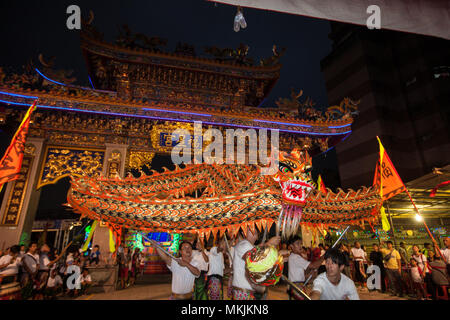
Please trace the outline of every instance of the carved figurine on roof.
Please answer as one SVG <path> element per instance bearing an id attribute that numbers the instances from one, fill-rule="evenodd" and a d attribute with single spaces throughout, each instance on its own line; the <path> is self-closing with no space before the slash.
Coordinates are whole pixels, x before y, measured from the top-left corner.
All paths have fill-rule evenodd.
<path id="1" fill-rule="evenodd" d="M 131 49 L 142 49 L 149 50 L 155 52 L 162 52 L 161 46 L 162 47 L 168 46 L 167 45 L 168 40 L 158 37 L 149 37 L 144 34 L 140 33 L 133 33 L 128 25 L 124 24 L 119 30 L 119 35 L 116 40 L 117 45 Z"/>
<path id="2" fill-rule="evenodd" d="M 331 120 L 352 118 L 352 116 L 355 116 L 359 114 L 357 106 L 360 102 L 359 100 L 355 102 L 349 98 L 344 98 L 341 102 L 339 106 L 333 106 L 329 107 L 325 113 L 326 119 L 327 121 Z"/>
<path id="3" fill-rule="evenodd" d="M 285 54 L 286 50 L 286 48 L 282 48 L 281 50 L 278 50 L 276 45 L 273 45 L 272 50 L 272 54 L 274 54 L 270 57 L 265 59 L 260 59 L 260 65 L 263 66 L 271 66 L 279 64 L 279 61 L 281 57 Z"/>
<path id="4" fill-rule="evenodd" d="M 222 49 L 214 46 L 209 47 L 205 47 L 204 52 L 213 56 L 214 56 L 217 61 L 232 61 L 239 65 L 243 65 L 250 66 L 254 65 L 254 60 L 248 56 L 249 46 L 245 44 L 241 43 L 237 49 L 226 48 Z"/>
<path id="5" fill-rule="evenodd" d="M 65 84 L 73 84 L 77 79 L 72 76 L 74 70 L 70 70 L 56 69 L 55 66 L 55 57 L 52 57 L 46 60 L 41 52 L 38 57 L 38 59 L 41 65 L 40 71 L 47 77 L 58 82 Z M 53 82 L 47 81 L 44 77 L 44 84 L 53 84 Z"/>

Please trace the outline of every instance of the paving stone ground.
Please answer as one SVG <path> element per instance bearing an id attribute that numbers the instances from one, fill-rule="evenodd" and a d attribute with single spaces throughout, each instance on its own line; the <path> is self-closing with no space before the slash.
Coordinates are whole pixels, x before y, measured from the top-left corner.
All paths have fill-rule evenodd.
<path id="1" fill-rule="evenodd" d="M 94 293 L 78 297 L 76 300 L 165 300 L 169 299 L 171 292 L 171 287 L 170 283 L 171 279 L 171 274 L 167 275 L 154 275 L 144 276 L 144 279 L 138 280 L 134 286 L 128 288 L 107 293 Z M 375 292 L 368 292 L 367 289 L 357 289 L 361 300 L 404 300 L 407 298 L 401 298 L 396 296 L 392 296 L 374 291 Z M 268 298 L 270 300 L 288 300 L 288 296 L 286 292 L 287 287 L 285 283 L 281 283 L 276 286 L 269 289 Z"/>

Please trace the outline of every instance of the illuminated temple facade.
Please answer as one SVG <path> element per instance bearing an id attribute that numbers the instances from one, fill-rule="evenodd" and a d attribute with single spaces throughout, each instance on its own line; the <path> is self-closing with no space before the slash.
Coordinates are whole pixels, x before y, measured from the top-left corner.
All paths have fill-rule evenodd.
<path id="1" fill-rule="evenodd" d="M 20 120 L 29 106 L 37 99 L 37 109 L 33 114 L 26 145 L 25 155 L 20 179 L 7 184 L 0 211 L 0 229 L 7 246 L 26 240 L 29 235 L 36 212 L 42 186 L 55 183 L 60 179 L 72 175 L 102 175 L 110 177 L 125 176 L 131 170 L 150 164 L 156 154 L 169 154 L 175 142 L 171 138 L 171 132 L 178 127 L 192 131 L 194 121 L 202 121 L 203 128 L 234 129 L 279 129 L 281 151 L 288 151 L 295 147 L 307 146 L 312 154 L 324 152 L 350 135 L 353 120 L 348 101 L 332 112 L 318 114 L 309 102 L 299 103 L 300 94 L 293 92 L 291 98 L 280 99 L 275 108 L 264 108 L 260 106 L 280 77 L 281 64 L 273 57 L 256 64 L 246 61 L 246 54 L 238 50 L 224 58 L 217 55 L 209 58 L 197 57 L 188 46 L 180 46 L 175 52 L 167 53 L 155 46 L 143 47 L 130 37 L 123 37 L 115 43 L 107 43 L 92 26 L 86 25 L 81 34 L 81 46 L 90 77 L 91 87 L 72 85 L 73 81 L 62 72 L 57 72 L 44 61 L 20 75 L 0 71 L 0 104 L 4 109 L 2 118 Z"/>

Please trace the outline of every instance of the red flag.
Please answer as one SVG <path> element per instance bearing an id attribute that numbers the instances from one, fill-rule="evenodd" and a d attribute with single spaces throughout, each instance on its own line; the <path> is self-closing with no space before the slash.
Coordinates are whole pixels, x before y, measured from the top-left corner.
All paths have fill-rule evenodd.
<path id="1" fill-rule="evenodd" d="M 449 185 L 450 185 L 450 180 L 448 181 L 446 181 L 439 184 L 434 188 L 432 190 L 430 194 L 430 197 L 434 197 L 436 194 L 438 189 L 444 186 Z"/>
<path id="2" fill-rule="evenodd" d="M 29 125 L 31 118 L 31 113 L 35 110 L 36 106 L 36 102 L 35 101 L 31 107 L 28 110 L 22 122 L 14 136 L 9 147 L 0 162 L 0 186 L 3 186 L 3 184 L 14 180 L 18 178 L 21 169 L 24 152 L 26 137 L 28 131 Z"/>

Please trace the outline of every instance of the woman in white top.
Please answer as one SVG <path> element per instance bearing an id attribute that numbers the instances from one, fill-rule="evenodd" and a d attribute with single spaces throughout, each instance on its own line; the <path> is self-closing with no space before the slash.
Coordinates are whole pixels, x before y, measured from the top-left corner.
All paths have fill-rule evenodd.
<path id="1" fill-rule="evenodd" d="M 172 294 L 171 299 L 176 300 L 192 300 L 192 294 L 195 278 L 200 276 L 199 264 L 198 260 L 193 260 L 192 253 L 193 249 L 191 243 L 184 241 L 179 245 L 181 258 L 177 259 L 172 258 L 158 247 L 156 250 L 159 255 L 167 265 L 172 272 Z"/>
<path id="2" fill-rule="evenodd" d="M 226 252 L 226 245 L 223 239 L 222 239 L 217 246 L 212 247 L 210 251 L 207 253 L 209 262 L 209 269 L 207 275 L 207 292 L 209 300 L 223 300 L 223 283 L 224 265 L 224 261 L 223 252 Z"/>

